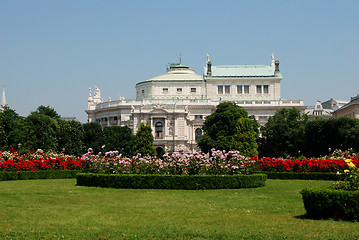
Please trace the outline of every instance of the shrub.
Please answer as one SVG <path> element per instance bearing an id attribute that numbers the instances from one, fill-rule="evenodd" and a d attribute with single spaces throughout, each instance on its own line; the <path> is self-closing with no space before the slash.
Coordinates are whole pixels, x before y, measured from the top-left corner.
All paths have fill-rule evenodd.
<path id="1" fill-rule="evenodd" d="M 15 180 L 40 179 L 54 179 L 71 178 L 75 178 L 76 174 L 80 172 L 79 170 L 40 170 L 38 171 L 25 171 L 5 172 L 0 172 L 0 181 Z"/>
<path id="2" fill-rule="evenodd" d="M 324 219 L 333 218 L 337 220 L 346 220 L 359 221 L 359 191 L 352 191 L 331 189 L 327 188 L 319 189 L 306 188 L 300 192 L 302 196 L 304 204 L 308 217 L 316 219 Z"/>
<path id="3" fill-rule="evenodd" d="M 118 188 L 163 189 L 185 189 L 189 190 L 204 189 L 222 189 L 251 188 L 265 186 L 266 174 L 240 175 L 163 175 L 153 174 L 149 175 L 139 174 L 105 174 L 83 173 L 76 174 L 77 181 L 77 185 L 84 186 L 92 186 L 105 187 Z"/>

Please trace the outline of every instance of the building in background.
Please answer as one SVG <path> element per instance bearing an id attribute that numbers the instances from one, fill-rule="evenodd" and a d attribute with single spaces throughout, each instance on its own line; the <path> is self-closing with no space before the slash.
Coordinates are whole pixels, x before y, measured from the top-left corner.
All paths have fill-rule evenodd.
<path id="1" fill-rule="evenodd" d="M 331 109 L 324 108 L 322 103 L 320 102 L 322 101 L 317 101 L 317 102 L 313 108 L 308 108 L 304 110 L 304 114 L 306 114 L 312 119 L 319 118 L 317 117 L 324 118 L 332 118 L 333 116 L 332 114 L 334 111 L 335 110 Z"/>
<path id="2" fill-rule="evenodd" d="M 336 110 L 333 113 L 333 118 L 346 117 L 359 119 L 359 95 L 356 96 L 351 98 L 350 102 L 349 102 Z"/>
<path id="3" fill-rule="evenodd" d="M 197 74 L 191 69 L 181 63 L 169 65 L 165 74 L 147 80 L 136 84 L 136 99 L 128 100 L 123 97 L 115 101 L 109 99 L 106 103 L 102 100 L 100 91 L 97 87 L 93 96 L 89 89 L 88 106 L 86 112 L 88 116 L 88 122 L 99 122 L 103 127 L 110 126 L 129 126 L 135 134 L 141 123 L 145 123 L 151 126 L 154 134 L 154 144 L 158 151 L 164 150 L 168 152 L 180 149 L 191 150 L 197 150 L 197 142 L 203 134 L 202 127 L 205 117 L 213 113 L 219 103 L 225 101 L 232 101 L 248 111 L 249 115 L 254 115 L 261 125 L 266 123 L 268 117 L 273 115 L 278 109 L 296 107 L 303 112 L 305 108 L 302 100 L 282 100 L 280 93 L 280 85 L 282 78 L 279 68 L 279 61 L 275 61 L 273 54 L 270 65 L 232 65 L 212 66 L 208 54 L 203 76 Z"/>

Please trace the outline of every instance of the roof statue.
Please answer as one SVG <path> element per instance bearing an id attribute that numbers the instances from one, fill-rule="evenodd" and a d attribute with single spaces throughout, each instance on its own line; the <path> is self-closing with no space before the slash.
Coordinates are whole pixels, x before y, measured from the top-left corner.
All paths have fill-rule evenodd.
<path id="1" fill-rule="evenodd" d="M 207 63 L 210 62 L 209 55 L 208 53 L 206 54 L 207 58 Z"/>
<path id="2" fill-rule="evenodd" d="M 271 58 L 271 66 L 274 67 L 275 65 L 274 53 L 272 53 Z"/>
<path id="3" fill-rule="evenodd" d="M 3 87 L 3 91 L 1 105 L 1 111 L 3 111 L 6 105 L 5 91 L 5 87 Z"/>

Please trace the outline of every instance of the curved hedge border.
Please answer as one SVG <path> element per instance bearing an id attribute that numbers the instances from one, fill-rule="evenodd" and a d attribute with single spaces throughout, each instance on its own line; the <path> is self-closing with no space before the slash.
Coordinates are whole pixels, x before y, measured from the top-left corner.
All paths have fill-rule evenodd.
<path id="1" fill-rule="evenodd" d="M 263 172 L 265 171 L 259 173 L 261 173 L 266 174 L 268 179 L 279 179 L 288 180 L 292 179 L 303 180 L 340 180 L 344 177 L 342 175 L 338 175 L 335 173 L 315 172 Z"/>
<path id="2" fill-rule="evenodd" d="M 225 189 L 248 188 L 252 188 L 264 186 L 267 178 L 265 174 L 241 175 L 162 175 L 122 174 L 104 174 L 84 173 L 80 173 L 76 175 L 77 181 L 77 185 L 84 186 L 91 186 L 115 188 L 146 189 L 185 189 L 189 190 L 206 189 Z"/>
<path id="3" fill-rule="evenodd" d="M 40 179 L 54 179 L 71 178 L 75 178 L 77 173 L 82 172 L 79 170 L 40 170 L 38 171 L 25 171 L 5 172 L 0 172 L 0 181 L 15 180 Z"/>
<path id="4" fill-rule="evenodd" d="M 337 220 L 344 220 L 359 221 L 359 191 L 353 191 L 339 190 L 327 188 L 320 188 L 316 189 L 310 188 L 306 188 L 301 191 L 302 197 L 307 214 L 308 217 L 316 219 L 326 219 L 333 218 Z"/>

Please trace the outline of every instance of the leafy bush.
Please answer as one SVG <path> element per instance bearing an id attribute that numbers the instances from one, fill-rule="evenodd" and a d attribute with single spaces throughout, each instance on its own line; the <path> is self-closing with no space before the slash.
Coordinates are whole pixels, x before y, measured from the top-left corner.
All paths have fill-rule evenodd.
<path id="1" fill-rule="evenodd" d="M 84 186 L 92 186 L 118 188 L 151 189 L 185 189 L 189 190 L 204 189 L 223 189 L 250 188 L 265 186 L 266 174 L 240 175 L 157 175 L 153 174 L 149 175 L 137 174 L 105 174 L 83 173 L 76 174 L 77 181 L 77 185 Z"/>
<path id="2" fill-rule="evenodd" d="M 355 191 L 339 190 L 327 188 L 319 189 L 306 188 L 300 192 L 302 196 L 304 204 L 308 217 L 316 219 L 326 219 L 331 218 L 345 220 L 350 220 L 359 221 L 359 191 Z"/>
<path id="3" fill-rule="evenodd" d="M 75 178 L 76 174 L 80 172 L 79 170 L 41 170 L 39 171 L 25 171 L 5 172 L 0 172 L 0 181 L 15 180 L 40 179 L 49 179 L 70 178 Z"/>

